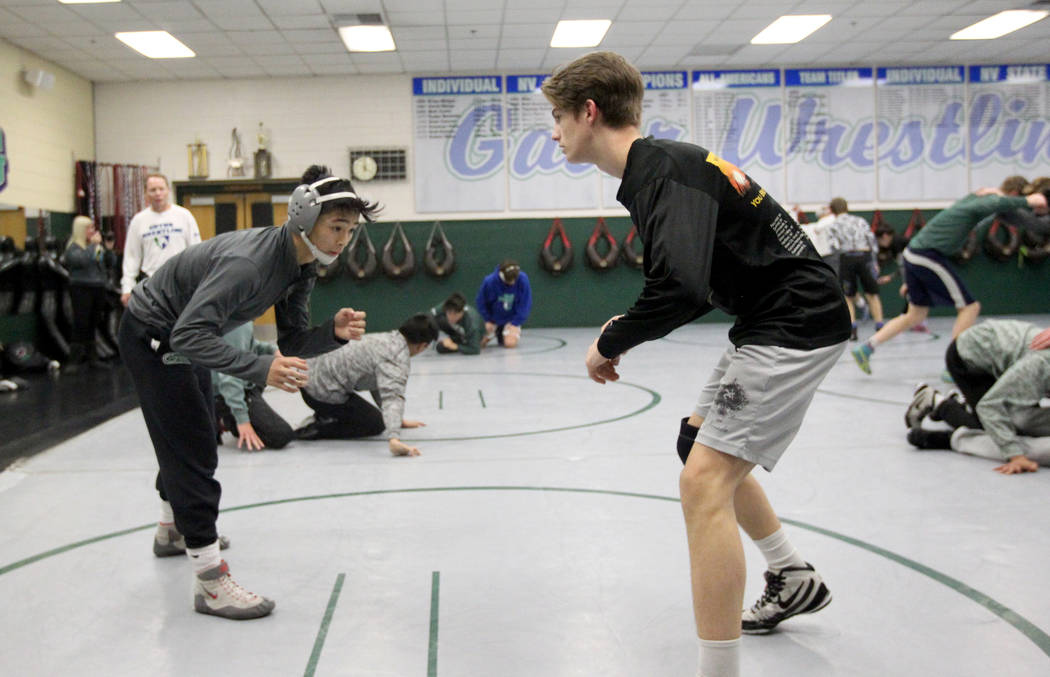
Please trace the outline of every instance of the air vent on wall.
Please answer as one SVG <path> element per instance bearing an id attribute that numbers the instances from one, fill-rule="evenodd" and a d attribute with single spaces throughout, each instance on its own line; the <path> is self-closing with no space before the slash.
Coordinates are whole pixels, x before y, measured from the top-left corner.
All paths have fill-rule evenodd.
<path id="1" fill-rule="evenodd" d="M 407 179 L 407 163 L 406 159 L 407 151 L 402 148 L 350 148 L 349 153 L 351 180 L 380 180 L 395 181 Z M 355 170 L 355 162 L 362 158 L 371 158 L 375 163 L 375 174 L 369 178 L 365 178 L 371 172 L 367 171 L 363 174 Z M 357 169 L 368 169 L 370 162 L 359 163 Z"/>

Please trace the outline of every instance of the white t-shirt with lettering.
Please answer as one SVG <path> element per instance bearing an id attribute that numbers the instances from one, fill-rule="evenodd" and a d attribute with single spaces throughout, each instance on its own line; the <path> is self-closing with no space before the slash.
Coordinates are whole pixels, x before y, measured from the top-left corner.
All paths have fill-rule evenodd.
<path id="1" fill-rule="evenodd" d="M 163 212 L 156 212 L 151 207 L 138 212 L 131 220 L 125 241 L 121 293 L 126 294 L 132 291 L 140 271 L 150 277 L 165 262 L 188 247 L 201 242 L 199 227 L 191 213 L 179 205 L 172 204 Z"/>

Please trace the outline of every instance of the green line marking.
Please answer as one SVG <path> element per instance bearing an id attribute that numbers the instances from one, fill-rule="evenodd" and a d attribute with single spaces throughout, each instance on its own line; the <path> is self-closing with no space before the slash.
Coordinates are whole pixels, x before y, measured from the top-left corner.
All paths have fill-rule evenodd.
<path id="1" fill-rule="evenodd" d="M 326 637 L 343 584 L 345 577 L 345 573 L 340 573 L 336 579 L 312 652 L 303 677 L 313 677 Z"/>
<path id="2" fill-rule="evenodd" d="M 915 561 L 869 543 L 826 529 L 795 520 L 781 518 L 782 522 L 820 534 L 881 556 L 923 575 L 955 591 L 981 606 L 1019 631 L 1036 645 L 1046 656 L 1050 657 L 1050 635 L 1014 611 L 985 594 L 958 580 Z M 372 490 L 295 497 L 242 505 L 223 509 L 222 513 L 310 501 L 394 494 L 482 491 L 555 492 L 601 495 L 664 501 L 679 503 L 679 498 L 642 493 L 610 490 L 562 487 L 512 486 L 489 486 L 430 487 Z M 110 533 L 61 546 L 0 567 L 0 576 L 39 561 L 85 546 L 137 532 L 155 529 L 157 524 L 151 523 Z"/>
<path id="3" fill-rule="evenodd" d="M 478 392 L 479 398 L 481 403 L 481 407 L 486 408 L 486 403 L 481 389 L 479 389 Z"/>
<path id="4" fill-rule="evenodd" d="M 430 616 L 430 629 L 428 651 L 428 668 L 427 673 L 428 677 L 436 677 L 437 673 L 438 626 L 438 618 L 440 579 L 440 572 L 434 571 L 432 575 Z"/>
<path id="5" fill-rule="evenodd" d="M 617 381 L 606 386 L 634 388 L 648 393 L 651 399 L 649 403 L 636 410 L 620 416 L 592 422 L 540 430 L 483 435 L 452 437 L 429 437 L 423 438 L 401 437 L 403 442 L 422 442 L 459 441 L 526 436 L 558 432 L 596 426 L 614 422 L 639 415 L 653 408 L 661 402 L 661 395 L 655 391 L 640 385 L 623 381 Z M 588 376 L 584 375 L 550 374 L 531 372 L 498 372 L 502 375 L 531 376 L 549 378 L 566 378 L 590 380 Z M 448 376 L 491 375 L 497 372 L 428 372 L 426 376 Z"/>

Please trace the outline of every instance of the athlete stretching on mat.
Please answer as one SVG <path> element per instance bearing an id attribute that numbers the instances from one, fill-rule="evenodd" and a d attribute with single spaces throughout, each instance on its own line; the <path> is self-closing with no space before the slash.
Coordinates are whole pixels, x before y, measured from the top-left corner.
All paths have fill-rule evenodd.
<path id="1" fill-rule="evenodd" d="M 792 548 L 761 487 L 750 473 L 756 464 L 771 470 L 798 429 L 817 386 L 842 353 L 850 332 L 849 314 L 837 279 L 787 212 L 739 169 L 697 145 L 640 137 L 640 119 L 644 86 L 640 72 L 617 54 L 601 52 L 586 55 L 557 70 L 542 86 L 553 108 L 554 137 L 571 163 L 593 163 L 610 175 L 622 177 L 617 199 L 628 208 L 644 247 L 645 287 L 628 312 L 609 321 L 587 352 L 586 367 L 591 378 L 600 383 L 619 378 L 616 367 L 627 349 L 659 337 L 717 307 L 737 317 L 729 347 L 703 391 L 693 415 L 683 422 L 679 452 L 685 461 L 680 483 L 691 561 L 693 600 L 700 646 L 698 674 L 707 677 L 737 676 L 745 571 L 738 521 L 764 553 L 769 564 L 765 594 L 743 617 L 743 629 L 763 633 L 794 614 L 817 611 L 831 598 L 819 575 Z"/>
<path id="2" fill-rule="evenodd" d="M 308 300 L 316 278 L 314 260 L 330 264 L 347 244 L 360 217 L 370 218 L 378 206 L 355 195 L 348 180 L 330 177 L 326 167 L 311 166 L 289 201 L 289 222 L 280 227 L 250 229 L 221 235 L 178 254 L 133 290 L 119 332 L 120 353 L 132 376 L 159 465 L 156 485 L 162 501 L 161 518 L 153 549 L 159 557 L 187 552 L 194 565 L 194 608 L 199 612 L 234 619 L 256 618 L 271 613 L 275 602 L 241 588 L 232 579 L 219 551 L 226 543 L 217 536 L 216 525 L 221 489 L 214 476 L 218 460 L 210 370 L 217 370 L 262 386 L 268 384 L 294 393 L 307 383 L 306 357 L 329 351 L 364 334 L 365 314 L 345 307 L 322 326 L 310 328 Z M 272 304 L 275 308 L 281 358 L 238 350 L 222 339 L 224 333 L 261 315 Z"/>

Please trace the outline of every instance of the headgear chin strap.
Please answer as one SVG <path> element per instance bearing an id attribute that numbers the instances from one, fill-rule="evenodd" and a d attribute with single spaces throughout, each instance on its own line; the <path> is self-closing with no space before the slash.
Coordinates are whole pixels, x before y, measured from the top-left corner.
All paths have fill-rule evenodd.
<path id="1" fill-rule="evenodd" d="M 327 266 L 332 264 L 338 257 L 338 255 L 333 255 L 323 252 L 314 245 L 305 232 L 300 229 L 299 234 L 309 250 L 318 261 L 323 265 Z"/>
<path id="2" fill-rule="evenodd" d="M 331 265 L 337 257 L 323 252 L 316 247 L 308 237 L 320 215 L 323 202 L 339 199 L 358 199 L 356 193 L 344 191 L 322 195 L 317 191 L 318 187 L 330 182 L 344 180 L 338 177 L 329 176 L 310 184 L 302 184 L 295 188 L 289 200 L 288 215 L 288 224 L 297 230 L 309 250 L 322 265 Z"/>

